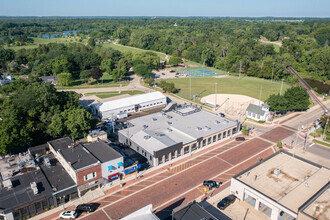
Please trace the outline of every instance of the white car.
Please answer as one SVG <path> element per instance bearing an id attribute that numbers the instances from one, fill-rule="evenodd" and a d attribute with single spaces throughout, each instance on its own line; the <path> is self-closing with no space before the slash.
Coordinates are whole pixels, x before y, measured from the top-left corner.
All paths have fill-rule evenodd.
<path id="1" fill-rule="evenodd" d="M 59 217 L 61 218 L 59 219 L 75 219 L 77 216 L 77 212 L 73 210 L 74 211 L 65 211 L 61 213 Z"/>

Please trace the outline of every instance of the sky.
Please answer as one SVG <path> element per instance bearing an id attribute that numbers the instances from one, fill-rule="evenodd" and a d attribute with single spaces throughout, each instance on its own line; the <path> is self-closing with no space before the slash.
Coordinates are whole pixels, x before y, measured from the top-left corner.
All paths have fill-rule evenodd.
<path id="1" fill-rule="evenodd" d="M 0 0 L 0 16 L 180 16 L 184 17 L 189 16 L 217 16 L 222 17 L 226 16 L 235 17 L 263 17 L 267 16 L 280 17 L 330 17 L 330 0 L 161 0 L 69 0 Z"/>

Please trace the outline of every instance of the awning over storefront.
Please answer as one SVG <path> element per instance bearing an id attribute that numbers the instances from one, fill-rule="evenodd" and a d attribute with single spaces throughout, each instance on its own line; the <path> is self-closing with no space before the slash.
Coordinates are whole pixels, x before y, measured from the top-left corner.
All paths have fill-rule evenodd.
<path id="1" fill-rule="evenodd" d="M 118 162 L 117 165 L 119 166 L 123 166 L 123 163 L 122 162 Z"/>
<path id="2" fill-rule="evenodd" d="M 108 176 L 108 180 L 110 181 L 119 177 L 121 175 L 119 173 L 115 173 L 115 174 Z"/>
<path id="3" fill-rule="evenodd" d="M 111 164 L 109 167 L 108 165 L 108 170 L 112 170 L 113 168 L 113 166 Z"/>

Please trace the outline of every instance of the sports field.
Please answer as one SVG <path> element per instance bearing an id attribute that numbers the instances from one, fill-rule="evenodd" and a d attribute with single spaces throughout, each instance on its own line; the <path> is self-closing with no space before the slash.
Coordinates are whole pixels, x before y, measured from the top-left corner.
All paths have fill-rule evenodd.
<path id="1" fill-rule="evenodd" d="M 234 77 L 218 78 L 208 77 L 210 78 L 191 78 L 191 84 L 192 96 L 196 95 L 196 101 L 205 96 L 215 93 L 215 83 L 218 83 L 217 88 L 217 93 L 228 94 L 235 94 L 246 95 L 254 98 L 259 99 L 260 91 L 260 86 L 262 86 L 262 94 L 261 98 L 264 102 L 271 94 L 276 94 L 280 92 L 281 86 L 281 82 L 272 82 L 269 80 L 260 79 L 258 78 L 246 77 L 239 79 L 238 77 Z M 190 94 L 189 84 L 190 78 L 180 78 L 178 79 L 171 79 L 165 80 L 169 82 L 174 82 L 176 88 L 179 90 L 178 95 L 189 100 Z M 287 84 L 283 84 L 283 89 L 282 94 L 287 89 L 291 86 Z"/>

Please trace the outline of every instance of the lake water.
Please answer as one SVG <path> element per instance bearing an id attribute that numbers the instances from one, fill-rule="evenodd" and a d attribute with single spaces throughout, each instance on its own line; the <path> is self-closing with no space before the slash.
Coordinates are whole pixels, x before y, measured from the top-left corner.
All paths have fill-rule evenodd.
<path id="1" fill-rule="evenodd" d="M 77 34 L 76 33 L 80 31 L 78 30 L 73 30 L 71 31 L 63 31 L 62 33 L 60 32 L 56 33 L 52 33 L 50 34 L 50 38 L 61 38 L 63 34 L 65 37 L 66 38 L 67 38 L 69 33 Z M 42 34 L 41 37 L 42 38 L 49 38 L 49 34 L 47 32 L 46 34 Z M 40 38 L 40 35 L 37 35 L 37 38 Z"/>

